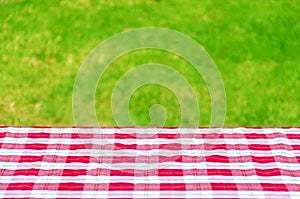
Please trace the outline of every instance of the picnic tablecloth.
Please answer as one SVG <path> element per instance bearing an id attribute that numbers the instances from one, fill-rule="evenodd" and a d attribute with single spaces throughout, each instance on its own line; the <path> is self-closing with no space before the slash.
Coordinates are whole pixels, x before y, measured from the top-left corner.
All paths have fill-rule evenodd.
<path id="1" fill-rule="evenodd" d="M 300 198 L 300 128 L 225 128 L 218 132 L 219 137 L 205 137 L 208 133 L 207 129 L 194 129 L 192 142 L 186 148 L 184 154 L 177 153 L 185 147 L 184 139 L 191 139 L 189 133 L 179 135 L 178 128 L 161 128 L 155 136 L 142 136 L 143 131 L 137 127 L 125 132 L 120 128 L 105 128 L 102 132 L 101 138 L 105 138 L 110 144 L 105 143 L 111 151 L 106 150 L 98 156 L 89 151 L 89 140 L 95 139 L 94 128 L 84 128 L 83 132 L 74 127 L 52 128 L 46 127 L 0 127 L 0 198 L 273 198 Z M 147 160 L 151 165 L 151 161 L 160 164 L 147 169 Z M 113 151 L 124 151 L 123 156 Z M 139 160 L 146 160 L 146 164 Z M 110 161 L 107 165 L 106 159 Z M 174 153 L 177 157 L 173 157 Z"/>

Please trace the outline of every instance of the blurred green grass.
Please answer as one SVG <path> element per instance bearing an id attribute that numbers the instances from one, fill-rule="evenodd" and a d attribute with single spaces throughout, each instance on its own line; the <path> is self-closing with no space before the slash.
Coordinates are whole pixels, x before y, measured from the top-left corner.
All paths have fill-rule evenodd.
<path id="1" fill-rule="evenodd" d="M 223 1 L 219 0 L 189 1 L 143 1 L 139 0 L 101 1 L 82 0 L 78 1 L 63 0 L 59 1 L 55 0 L 47 1 L 0 0 L 0 125 L 46 125 L 59 126 L 74 125 L 72 113 L 72 93 L 73 85 L 78 69 L 91 50 L 111 35 L 133 28 L 154 26 L 174 29 L 190 36 L 201 44 L 215 61 L 223 78 L 227 95 L 227 112 L 225 126 L 300 126 L 300 58 L 300 1 L 295 0 L 267 1 Z M 171 54 L 155 50 L 145 50 L 131 53 L 119 59 L 109 67 L 98 86 L 95 105 L 98 117 L 105 125 L 115 125 L 110 106 L 110 95 L 115 84 L 124 73 L 135 66 L 149 62 L 162 63 L 173 67 L 185 76 L 197 91 L 201 112 L 201 126 L 208 125 L 210 118 L 210 101 L 209 94 L 202 80 L 184 60 Z M 151 85 L 137 90 L 130 102 L 130 111 L 133 119 L 140 125 L 146 125 L 149 121 L 148 110 L 152 103 L 162 103 L 168 112 L 167 126 L 180 125 L 179 105 L 174 95 L 162 87 Z"/>

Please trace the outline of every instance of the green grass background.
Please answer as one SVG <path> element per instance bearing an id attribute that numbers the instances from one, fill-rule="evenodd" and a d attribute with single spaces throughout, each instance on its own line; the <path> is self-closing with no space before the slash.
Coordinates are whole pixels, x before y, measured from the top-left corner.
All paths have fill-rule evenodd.
<path id="1" fill-rule="evenodd" d="M 300 0 L 256 1 L 191 0 L 187 1 L 179 0 L 144 1 L 139 0 L 100 1 L 84 0 L 77 1 L 67 0 L 33 1 L 17 0 L 0 0 L 0 125 L 46 125 L 59 126 L 74 125 L 72 113 L 72 93 L 73 85 L 78 69 L 91 50 L 104 40 L 114 34 L 134 28 L 145 27 L 163 27 L 173 29 L 188 35 L 200 43 L 212 57 L 218 67 L 223 78 L 227 95 L 227 110 L 225 126 L 300 126 L 300 58 Z M 96 95 L 96 108 L 98 117 L 103 125 L 116 125 L 110 107 L 110 95 L 117 80 L 127 71 L 137 65 L 150 62 L 156 62 L 172 66 L 186 77 L 197 92 L 201 110 L 201 126 L 208 125 L 210 118 L 210 97 L 204 82 L 185 61 L 175 55 L 155 50 L 144 50 L 131 53 L 119 59 L 110 66 L 99 83 Z M 179 125 L 180 119 L 179 104 L 173 94 L 166 89 L 155 85 L 149 85 L 138 90 L 132 97 L 130 104 L 130 111 L 133 119 L 141 126 L 149 123 L 148 108 L 156 102 L 164 105 L 168 113 L 167 126 Z"/>

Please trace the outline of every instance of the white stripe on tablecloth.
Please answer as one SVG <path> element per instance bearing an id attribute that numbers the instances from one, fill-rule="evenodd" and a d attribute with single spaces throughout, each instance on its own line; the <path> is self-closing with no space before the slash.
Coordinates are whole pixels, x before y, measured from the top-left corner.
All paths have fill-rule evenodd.
<path id="1" fill-rule="evenodd" d="M 123 149 L 118 151 L 106 150 L 94 150 L 95 154 L 103 154 L 103 156 L 127 156 L 134 157 L 140 155 L 147 156 L 160 155 L 169 157 L 172 156 L 181 155 L 179 154 L 190 156 L 201 156 L 202 154 L 209 155 L 217 155 L 233 157 L 237 157 L 247 155 L 252 155 L 258 157 L 272 157 L 276 156 L 291 157 L 300 156 L 300 150 L 295 150 L 291 151 L 285 150 L 280 150 L 278 149 L 270 151 L 250 150 L 226 150 L 222 149 L 210 150 L 184 150 L 180 151 L 176 150 L 154 149 L 146 151 L 145 150 L 141 151 L 132 149 Z M 6 156 L 14 155 L 21 156 L 34 156 L 47 155 L 70 156 L 90 156 L 91 154 L 90 150 L 85 149 L 71 150 L 58 150 L 54 149 L 44 150 L 39 150 L 23 149 L 25 150 L 17 149 L 0 149 L 0 154 Z"/>
<path id="2" fill-rule="evenodd" d="M 22 133 L 24 132 L 29 133 L 27 132 L 36 133 L 47 132 L 56 133 L 89 133 L 99 131 L 99 129 L 95 128 L 38 128 L 34 128 L 28 127 L 24 128 L 14 127 L 3 127 L 5 128 L 0 128 L 0 132 Z M 270 128 L 250 128 L 239 127 L 235 128 L 222 128 L 224 129 L 217 128 L 215 132 L 221 132 L 225 134 L 246 133 L 267 134 L 271 134 L 275 132 L 293 133 L 300 134 L 299 128 Z M 151 128 L 114 128 L 101 128 L 101 133 L 106 134 L 124 133 L 133 132 L 137 132 L 141 131 L 151 133 L 151 129 Z M 181 133 L 188 133 L 195 132 L 200 134 L 204 134 L 208 132 L 213 132 L 214 128 L 207 129 L 203 128 L 195 129 L 185 128 L 187 129 L 181 128 L 184 129 Z M 153 131 L 159 131 L 159 133 L 163 133 L 168 134 L 173 133 L 177 133 L 179 129 L 173 128 L 157 128 Z"/>
<path id="3" fill-rule="evenodd" d="M 264 164 L 253 162 L 229 163 L 206 162 L 196 163 L 166 162 L 164 163 L 159 163 L 159 166 L 154 167 L 156 168 L 179 169 L 185 168 L 183 169 L 242 169 L 240 168 L 247 169 L 260 169 L 287 168 L 292 171 L 295 170 L 300 170 L 300 164 L 280 163 L 282 162 L 262 163 Z M 145 163 L 118 163 L 107 165 L 108 164 L 92 163 L 59 163 L 43 162 L 42 166 L 39 162 L 27 163 L 7 162 L 0 162 L 0 169 L 7 169 L 14 168 L 17 164 L 19 169 L 43 169 L 47 170 L 52 169 L 88 169 L 106 168 L 111 169 L 127 169 L 138 168 L 142 170 L 144 169 L 148 170 L 150 168 L 143 168 L 145 165 Z"/>
<path id="4" fill-rule="evenodd" d="M 279 144 L 296 145 L 300 143 L 300 139 L 291 139 L 283 138 L 265 139 L 261 138 L 257 139 L 244 139 L 246 138 L 238 139 L 198 139 L 181 138 L 173 139 L 158 138 L 156 139 L 141 139 L 143 140 L 135 139 L 66 139 L 68 138 L 60 139 L 62 138 L 57 139 L 37 138 L 33 139 L 25 138 L 16 138 L 6 137 L 0 139 L 0 143 L 14 143 L 17 141 L 18 144 L 40 144 L 44 143 L 51 144 L 91 144 L 91 143 L 96 144 L 113 144 L 117 143 L 126 144 L 141 144 L 139 145 L 148 144 L 156 145 L 159 144 L 169 144 L 173 143 L 186 144 L 204 144 L 202 143 L 220 144 L 266 144 L 270 145 L 275 144 Z"/>
<path id="5" fill-rule="evenodd" d="M 68 182 L 77 182 L 94 183 L 98 182 L 105 183 L 115 183 L 119 182 L 130 183 L 149 183 L 153 184 L 158 183 L 200 183 L 233 183 L 231 182 L 240 183 L 245 183 L 246 180 L 248 184 L 249 183 L 267 183 L 282 184 L 284 181 L 284 184 L 296 184 L 300 185 L 300 177 L 282 176 L 270 176 L 266 177 L 262 176 L 226 176 L 210 175 L 208 180 L 207 176 L 200 176 L 202 175 L 192 176 L 189 175 L 185 176 L 97 176 L 81 175 L 79 176 L 38 176 L 38 183 L 55 183 L 59 182 L 63 183 Z M 13 177 L 13 183 L 22 183 L 33 182 L 37 180 L 37 176 L 1 176 L 1 183 L 10 183 Z"/>
<path id="6" fill-rule="evenodd" d="M 11 191 L 9 190 L 4 192 L 0 192 L 0 197 L 19 197 L 17 198 L 26 197 L 30 197 L 31 195 L 37 198 L 41 197 L 46 198 L 64 197 L 69 198 L 93 198 L 97 195 L 97 198 L 133 198 L 133 193 L 130 191 L 115 191 L 111 192 L 107 191 L 68 191 L 46 190 L 18 191 Z M 273 199 L 292 198 L 300 198 L 300 192 L 285 192 L 255 191 L 207 191 L 201 190 L 201 196 L 208 198 L 234 198 L 238 197 L 243 198 L 249 198 L 249 195 L 253 195 L 256 198 L 265 198 L 265 195 Z M 199 191 L 147 191 L 146 195 L 149 198 L 199 198 Z M 145 191 L 134 191 L 134 198 L 143 198 L 145 195 Z"/>

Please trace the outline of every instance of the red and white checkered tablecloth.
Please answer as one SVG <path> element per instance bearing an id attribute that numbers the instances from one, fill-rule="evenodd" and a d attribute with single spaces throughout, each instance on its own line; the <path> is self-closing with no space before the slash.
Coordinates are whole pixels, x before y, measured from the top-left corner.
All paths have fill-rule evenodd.
<path id="1" fill-rule="evenodd" d="M 0 127 L 0 198 L 273 198 L 300 198 L 300 128 L 226 128 L 221 131 L 218 138 L 206 137 L 208 129 L 195 129 L 193 141 L 180 156 L 178 152 L 184 148 L 185 140 L 190 139 L 188 132 L 178 135 L 178 129 L 160 129 L 156 136 L 142 136 L 141 129 L 134 128 L 129 131 L 124 131 L 119 128 L 105 128 L 101 135 L 94 136 L 94 128 L 86 128 L 78 133 L 78 128 L 16 127 Z M 93 154 L 89 149 L 89 141 L 93 142 L 99 136 L 107 141 L 105 151 L 100 145 L 101 157 L 97 153 Z M 145 162 L 156 164 L 157 168 L 147 169 Z"/>

